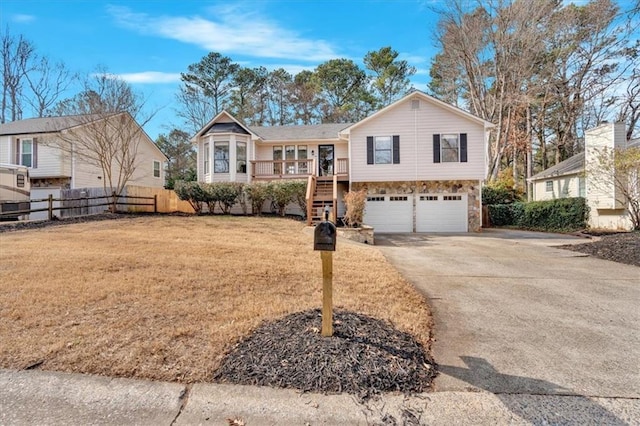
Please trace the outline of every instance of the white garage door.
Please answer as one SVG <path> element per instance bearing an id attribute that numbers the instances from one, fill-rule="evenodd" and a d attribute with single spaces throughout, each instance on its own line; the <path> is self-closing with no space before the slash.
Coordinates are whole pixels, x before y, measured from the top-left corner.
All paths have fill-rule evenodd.
<path id="1" fill-rule="evenodd" d="M 368 196 L 364 216 L 364 223 L 374 227 L 375 232 L 386 233 L 413 232 L 413 196 L 401 195 L 378 195 L 374 196 Z"/>
<path id="2" fill-rule="evenodd" d="M 420 194 L 416 201 L 416 228 L 417 232 L 468 232 L 468 205 L 467 194 Z"/>

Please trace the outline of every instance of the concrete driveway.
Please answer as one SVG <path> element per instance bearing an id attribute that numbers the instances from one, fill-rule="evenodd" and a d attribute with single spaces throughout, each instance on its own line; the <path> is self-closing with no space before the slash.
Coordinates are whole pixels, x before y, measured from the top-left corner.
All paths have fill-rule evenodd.
<path id="1" fill-rule="evenodd" d="M 435 391 L 485 391 L 504 395 L 506 405 L 510 394 L 555 395 L 576 395 L 611 398 L 640 398 L 640 268 L 597 259 L 582 254 L 552 247 L 568 243 L 584 243 L 584 239 L 561 235 L 486 229 L 482 234 L 428 235 L 424 234 L 376 235 L 376 243 L 393 265 L 429 299 L 435 321 L 433 353 L 441 373 L 435 382 Z M 601 418 L 608 418 L 604 408 L 593 405 Z"/>

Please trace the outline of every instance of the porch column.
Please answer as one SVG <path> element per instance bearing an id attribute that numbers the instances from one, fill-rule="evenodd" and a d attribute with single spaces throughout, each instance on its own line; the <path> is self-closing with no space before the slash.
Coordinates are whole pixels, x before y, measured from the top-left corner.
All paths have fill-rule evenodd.
<path id="1" fill-rule="evenodd" d="M 236 181 L 236 162 L 237 157 L 236 148 L 236 134 L 231 133 L 229 137 L 229 174 L 231 183 Z"/>

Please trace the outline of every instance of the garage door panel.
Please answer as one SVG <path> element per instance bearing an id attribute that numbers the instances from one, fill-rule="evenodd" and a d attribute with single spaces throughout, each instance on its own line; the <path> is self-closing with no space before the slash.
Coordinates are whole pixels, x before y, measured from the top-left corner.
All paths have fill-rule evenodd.
<path id="1" fill-rule="evenodd" d="M 364 220 L 365 224 L 372 226 L 376 232 L 386 233 L 413 232 L 413 201 L 411 197 L 403 195 L 380 195 L 378 196 L 369 196 L 365 207 Z"/>
<path id="2" fill-rule="evenodd" d="M 416 228 L 417 232 L 468 232 L 468 202 L 466 194 L 427 194 L 418 196 L 416 204 Z"/>

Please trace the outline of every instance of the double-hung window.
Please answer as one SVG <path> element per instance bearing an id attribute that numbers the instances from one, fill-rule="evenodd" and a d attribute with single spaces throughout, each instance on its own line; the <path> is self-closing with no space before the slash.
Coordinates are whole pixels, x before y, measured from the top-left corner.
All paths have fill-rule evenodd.
<path id="1" fill-rule="evenodd" d="M 246 173 L 247 163 L 246 164 L 247 158 L 247 146 L 246 142 L 236 142 L 236 173 Z"/>
<path id="2" fill-rule="evenodd" d="M 400 138 L 397 134 L 393 136 L 371 136 L 367 137 L 367 164 L 400 164 Z"/>
<path id="3" fill-rule="evenodd" d="M 441 156 L 442 162 L 459 162 L 459 143 L 458 134 L 443 134 L 441 137 Z"/>
<path id="4" fill-rule="evenodd" d="M 390 136 L 374 137 L 374 160 L 375 164 L 391 164 L 392 160 L 392 141 Z"/>
<path id="5" fill-rule="evenodd" d="M 433 163 L 447 163 L 458 162 L 463 163 L 467 162 L 467 133 L 462 133 L 458 134 L 452 133 L 447 133 L 443 134 L 433 134 Z"/>
<path id="6" fill-rule="evenodd" d="M 34 162 L 33 161 L 34 154 L 33 149 L 33 139 L 24 139 L 19 142 L 19 154 L 18 156 L 19 160 L 19 164 L 28 167 L 33 167 Z"/>
<path id="7" fill-rule="evenodd" d="M 161 174 L 160 169 L 160 161 L 154 160 L 153 163 L 153 176 L 156 178 L 160 178 Z"/>
<path id="8" fill-rule="evenodd" d="M 305 145 L 299 145 L 297 148 L 298 156 L 298 160 L 306 160 L 308 157 L 307 150 L 307 146 Z M 298 173 L 301 174 L 307 174 L 308 172 L 308 163 L 303 161 L 304 162 L 298 162 Z"/>
<path id="9" fill-rule="evenodd" d="M 214 142 L 214 173 L 229 173 L 229 142 Z"/>

